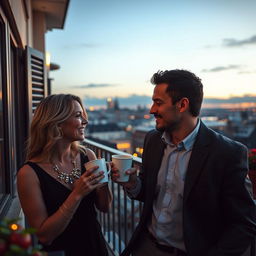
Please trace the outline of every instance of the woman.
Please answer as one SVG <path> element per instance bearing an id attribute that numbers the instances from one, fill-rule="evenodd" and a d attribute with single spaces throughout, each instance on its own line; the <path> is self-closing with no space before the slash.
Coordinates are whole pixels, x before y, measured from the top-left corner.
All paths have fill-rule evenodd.
<path id="1" fill-rule="evenodd" d="M 86 162 L 97 158 L 91 150 L 79 145 L 78 141 L 84 140 L 84 131 L 87 124 L 87 115 L 82 105 L 80 98 L 76 96 L 67 94 L 50 95 L 41 101 L 34 114 L 31 126 L 27 152 L 27 161 L 23 167 L 19 170 L 17 178 L 18 187 L 18 191 L 22 207 L 30 226 L 36 228 L 37 232 L 37 236 L 45 251 L 64 251 L 66 256 L 83 256 L 88 255 L 103 256 L 107 255 L 107 251 L 99 223 L 97 221 L 95 207 L 100 211 L 107 212 L 112 201 L 112 195 L 107 184 L 103 185 L 98 183 L 104 176 L 102 171 L 97 175 L 93 173 L 97 167 L 85 170 L 84 165 Z"/>

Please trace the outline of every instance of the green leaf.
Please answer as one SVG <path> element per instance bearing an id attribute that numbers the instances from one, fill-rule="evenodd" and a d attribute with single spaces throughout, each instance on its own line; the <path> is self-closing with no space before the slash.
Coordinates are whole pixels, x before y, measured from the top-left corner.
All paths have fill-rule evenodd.
<path id="1" fill-rule="evenodd" d="M 19 246 L 15 244 L 10 244 L 9 246 L 9 250 L 12 252 L 20 253 L 24 252 L 24 249 Z"/>
<path id="2" fill-rule="evenodd" d="M 36 233 L 36 229 L 34 228 L 25 228 L 27 229 L 23 229 L 21 233 L 26 234 L 26 233 L 31 234 L 32 234 Z"/>
<path id="3" fill-rule="evenodd" d="M 5 218 L 4 217 L 3 222 L 7 224 L 7 226 L 11 224 L 16 223 L 21 219 L 19 218 L 15 218 L 11 219 Z"/>
<path id="4" fill-rule="evenodd" d="M 11 230 L 6 227 L 0 227 L 0 236 L 1 234 L 6 235 L 10 235 L 11 234 Z"/>

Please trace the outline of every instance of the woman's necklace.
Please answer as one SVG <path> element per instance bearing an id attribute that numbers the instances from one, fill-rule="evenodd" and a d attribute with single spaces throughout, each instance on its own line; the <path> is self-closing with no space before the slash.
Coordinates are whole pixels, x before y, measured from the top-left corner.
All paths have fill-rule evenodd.
<path id="1" fill-rule="evenodd" d="M 57 174 L 57 179 L 58 179 L 62 182 L 66 183 L 67 184 L 73 184 L 75 180 L 80 178 L 81 174 L 81 170 L 76 167 L 76 162 L 73 160 L 72 159 L 73 168 L 70 174 L 66 172 L 60 171 L 59 167 L 55 164 L 53 165 L 53 169 Z"/>

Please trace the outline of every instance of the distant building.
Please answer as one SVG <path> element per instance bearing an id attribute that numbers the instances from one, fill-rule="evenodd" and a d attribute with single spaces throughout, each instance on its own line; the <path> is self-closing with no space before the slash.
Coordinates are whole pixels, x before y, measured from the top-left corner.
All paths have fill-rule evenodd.
<path id="1" fill-rule="evenodd" d="M 109 110 L 113 110 L 114 108 L 114 102 L 112 98 L 107 98 L 107 109 Z"/>
<path id="2" fill-rule="evenodd" d="M 202 117 L 201 119 L 206 126 L 214 130 L 223 134 L 226 134 L 227 124 L 227 120 L 219 120 L 218 117 L 214 116 L 209 116 L 205 117 Z"/>
<path id="3" fill-rule="evenodd" d="M 119 110 L 119 103 L 118 98 L 115 98 L 114 103 L 114 110 Z"/>
<path id="4" fill-rule="evenodd" d="M 238 141 L 246 145 L 249 149 L 254 148 L 256 148 L 256 127 L 252 125 L 248 126 L 242 127 L 237 127 L 235 132 L 233 134 L 233 139 Z"/>
<path id="5" fill-rule="evenodd" d="M 131 146 L 133 154 L 135 154 L 135 156 L 141 157 L 143 152 L 143 150 L 144 140 L 147 133 L 148 132 L 154 128 L 152 127 L 145 127 L 141 126 L 142 127 L 136 127 L 132 134 L 132 138 L 131 143 L 132 141 L 132 146 Z"/>
<path id="6" fill-rule="evenodd" d="M 87 132 L 88 130 L 88 135 L 90 139 L 95 140 L 95 141 L 109 146 L 109 144 L 115 145 L 114 148 L 116 148 L 122 151 L 129 152 L 127 153 L 132 153 L 131 150 L 131 143 L 129 133 L 128 133 L 117 125 L 116 123 L 105 123 L 107 124 L 89 125 L 88 124 Z"/>
<path id="7" fill-rule="evenodd" d="M 117 98 L 113 99 L 109 97 L 108 99 L 107 97 L 107 110 L 119 110 L 119 102 Z"/>

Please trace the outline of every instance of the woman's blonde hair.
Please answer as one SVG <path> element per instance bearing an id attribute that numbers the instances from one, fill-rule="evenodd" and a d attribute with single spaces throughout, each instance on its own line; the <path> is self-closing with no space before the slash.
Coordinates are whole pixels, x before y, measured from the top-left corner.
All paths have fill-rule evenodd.
<path id="1" fill-rule="evenodd" d="M 26 159 L 29 160 L 33 158 L 38 158 L 42 161 L 52 162 L 52 157 L 56 148 L 57 143 L 62 137 L 62 132 L 59 125 L 68 119 L 72 115 L 74 110 L 74 106 L 73 102 L 76 101 L 80 104 L 83 110 L 82 114 L 87 120 L 87 115 L 83 106 L 81 99 L 77 96 L 69 94 L 54 94 L 56 95 L 51 95 L 43 99 L 36 108 L 30 128 L 30 135 L 28 141 L 27 148 L 27 152 Z M 84 151 L 82 146 L 80 146 L 78 142 L 72 142 L 71 146 L 71 150 L 74 155 L 80 151 Z"/>

